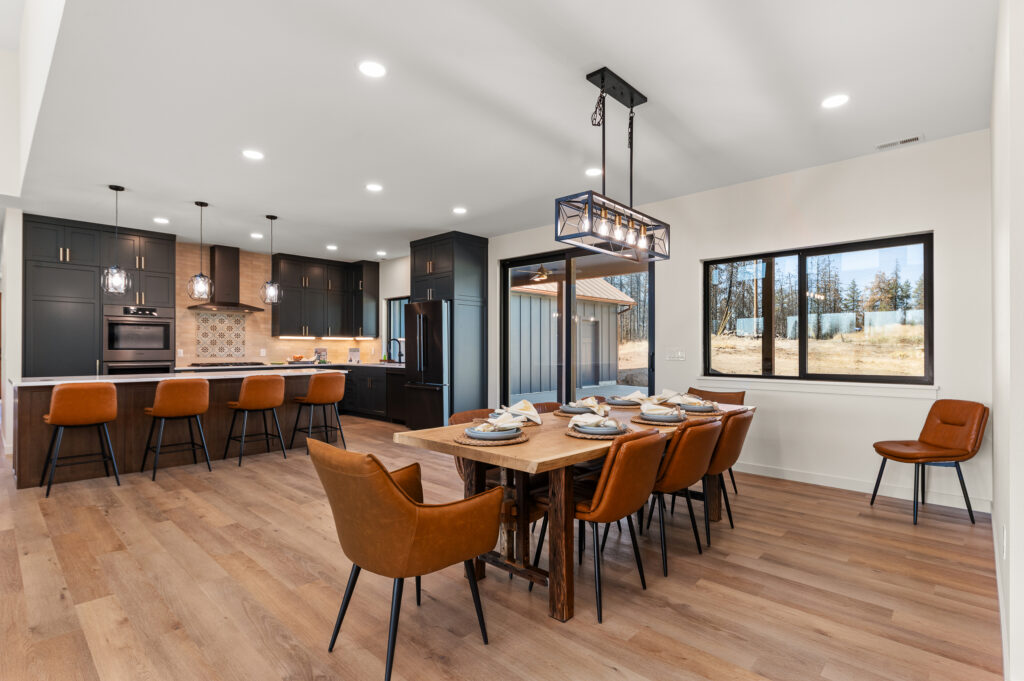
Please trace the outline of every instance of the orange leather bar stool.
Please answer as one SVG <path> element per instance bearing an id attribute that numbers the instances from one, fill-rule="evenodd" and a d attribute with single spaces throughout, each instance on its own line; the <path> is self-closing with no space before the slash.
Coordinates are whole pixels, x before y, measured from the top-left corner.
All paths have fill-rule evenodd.
<path id="1" fill-rule="evenodd" d="M 925 466 L 955 467 L 971 522 L 976 523 L 960 464 L 976 455 L 982 442 L 989 414 L 989 408 L 979 403 L 959 400 L 943 399 L 933 403 L 918 439 L 911 441 L 883 441 L 874 443 L 874 450 L 883 457 L 870 502 L 874 504 L 887 460 L 891 460 L 914 464 L 914 483 L 913 522 L 917 525 L 919 489 L 921 503 L 925 502 Z"/>
<path id="2" fill-rule="evenodd" d="M 736 410 L 726 413 L 722 418 L 722 430 L 707 470 L 704 475 L 706 491 L 706 478 L 719 477 L 721 492 L 724 500 L 730 526 L 734 528 L 734 524 L 724 478 L 724 473 L 736 463 L 740 455 L 753 418 L 754 412 L 753 408 L 742 410 Z M 710 546 L 710 520 L 708 511 L 709 499 L 704 494 L 705 528 L 707 545 Z"/>
<path id="3" fill-rule="evenodd" d="M 150 452 L 154 452 L 153 472 L 152 478 L 155 482 L 160 452 L 192 450 L 193 462 L 198 464 L 196 450 L 201 448 L 204 453 L 209 470 L 212 471 L 204 432 L 199 417 L 207 412 L 209 405 L 209 384 L 205 378 L 162 380 L 157 386 L 153 406 L 144 409 L 145 414 L 153 417 L 140 470 L 145 470 L 146 460 Z M 187 420 L 190 441 L 163 445 L 163 438 L 166 420 Z M 159 428 L 156 445 L 152 446 L 153 433 L 159 419 Z M 196 442 L 192 424 L 193 418 L 199 433 L 200 443 Z"/>
<path id="4" fill-rule="evenodd" d="M 336 448 L 316 440 L 310 440 L 311 457 L 331 507 L 341 548 L 353 564 L 328 649 L 333 650 L 361 569 L 393 579 L 393 594 L 384 680 L 390 680 L 405 578 L 422 576 L 462 562 L 468 580 L 484 645 L 488 642 L 486 629 L 472 559 L 491 550 L 497 542 L 501 505 L 505 490 L 499 487 L 468 498 L 437 505 L 424 504 L 419 463 L 389 472 L 376 457 Z"/>
<path id="5" fill-rule="evenodd" d="M 702 399 L 726 404 L 745 405 L 745 391 L 723 392 L 708 391 L 690 387 L 688 393 Z M 739 494 L 732 468 L 731 467 L 728 472 L 735 493 Z"/>
<path id="6" fill-rule="evenodd" d="M 56 467 L 96 462 L 97 455 L 102 460 L 107 477 L 110 473 L 108 462 L 113 469 L 116 482 L 120 485 L 118 472 L 107 425 L 117 418 L 117 395 L 115 385 L 109 382 L 59 384 L 54 387 L 51 395 L 50 410 L 43 418 L 44 422 L 56 427 L 52 436 L 40 484 L 47 483 L 46 496 L 50 495 Z M 65 429 L 96 426 L 102 451 L 64 457 L 72 460 L 58 463 L 59 451 Z"/>
<path id="7" fill-rule="evenodd" d="M 299 404 L 291 438 L 288 448 L 293 448 L 296 432 L 302 432 L 306 433 L 308 455 L 308 442 L 314 431 L 323 432 L 325 441 L 329 441 L 331 433 L 337 431 L 340 436 L 342 446 L 347 447 L 340 419 L 338 404 L 344 398 L 346 377 L 342 372 L 326 372 L 314 374 L 310 378 L 306 395 L 295 398 L 295 402 Z M 309 407 L 309 420 L 308 427 L 302 428 L 297 427 L 304 406 Z M 323 418 L 323 425 L 314 427 L 313 419 L 315 407 L 321 407 Z M 336 420 L 337 426 L 328 425 L 328 406 L 332 407 Z"/>
<path id="8" fill-rule="evenodd" d="M 266 451 L 270 452 L 270 441 L 271 433 L 268 428 L 267 417 L 268 410 L 272 413 L 276 431 L 276 436 L 279 441 L 282 453 L 286 459 L 284 442 L 276 409 L 284 403 L 285 377 L 278 375 L 247 376 L 242 382 L 238 400 L 228 402 L 227 406 L 234 411 L 228 437 L 225 444 L 223 459 L 227 457 L 231 441 L 235 440 L 239 441 L 239 466 L 241 466 L 246 436 L 265 437 Z M 263 432 L 247 434 L 247 420 L 250 412 L 261 412 L 263 423 Z M 239 410 L 243 415 L 241 434 L 237 436 L 233 434 Z"/>

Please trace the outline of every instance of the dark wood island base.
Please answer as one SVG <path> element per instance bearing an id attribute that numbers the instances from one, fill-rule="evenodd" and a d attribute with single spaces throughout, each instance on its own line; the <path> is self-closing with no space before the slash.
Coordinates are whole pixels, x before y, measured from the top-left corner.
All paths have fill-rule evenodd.
<path id="1" fill-rule="evenodd" d="M 118 403 L 117 420 L 108 425 L 118 471 L 123 475 L 140 471 L 152 418 L 143 413 L 146 407 L 152 406 L 157 384 L 162 380 L 175 380 L 170 375 L 161 375 L 142 379 L 138 376 L 84 377 L 53 380 L 41 379 L 24 379 L 14 389 L 14 440 L 13 463 L 17 489 L 38 486 L 54 427 L 43 422 L 43 416 L 48 413 L 53 384 L 109 380 L 116 385 Z M 226 403 L 237 398 L 245 372 L 226 373 L 179 373 L 179 377 L 200 377 L 208 379 L 210 386 L 210 404 L 208 412 L 201 419 L 211 458 L 215 463 L 222 458 L 233 412 Z M 285 378 L 285 400 L 278 412 L 285 442 L 289 441 L 299 407 L 292 398 L 305 394 L 310 376 L 316 369 L 279 370 Z M 95 428 L 66 429 L 61 448 L 60 457 L 101 451 Z M 57 468 L 54 484 L 105 476 L 102 462 Z M 168 421 L 164 436 L 165 445 L 189 441 L 187 421 Z M 188 451 L 161 452 L 160 468 L 193 464 L 192 454 Z M 264 452 L 267 447 L 265 438 L 246 439 L 245 454 Z M 258 417 L 250 418 L 249 432 L 262 432 L 263 424 Z M 238 443 L 232 441 L 228 456 L 237 465 Z M 280 454 L 279 443 L 272 437 L 269 450 Z M 314 425 L 322 424 L 322 411 L 315 409 Z M 304 446 L 306 436 L 300 433 L 295 446 Z M 269 430 L 274 431 L 273 420 L 268 417 Z M 329 412 L 328 421 L 333 424 L 334 416 Z M 266 370 L 252 373 L 266 376 Z M 240 418 L 235 432 L 240 434 Z M 151 456 L 146 467 L 152 468 Z"/>

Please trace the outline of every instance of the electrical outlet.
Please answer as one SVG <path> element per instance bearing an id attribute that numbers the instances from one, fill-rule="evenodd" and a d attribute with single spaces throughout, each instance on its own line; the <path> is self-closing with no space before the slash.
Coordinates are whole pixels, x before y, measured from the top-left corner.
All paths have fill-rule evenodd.
<path id="1" fill-rule="evenodd" d="M 177 352 L 177 356 L 179 357 L 183 357 L 184 355 L 183 349 L 178 349 Z"/>
<path id="2" fill-rule="evenodd" d="M 266 350 L 265 348 L 261 348 L 260 351 L 259 356 L 264 357 L 266 356 Z"/>
<path id="3" fill-rule="evenodd" d="M 678 348 L 669 348 L 665 358 L 668 361 L 685 361 L 686 357 L 684 349 Z"/>

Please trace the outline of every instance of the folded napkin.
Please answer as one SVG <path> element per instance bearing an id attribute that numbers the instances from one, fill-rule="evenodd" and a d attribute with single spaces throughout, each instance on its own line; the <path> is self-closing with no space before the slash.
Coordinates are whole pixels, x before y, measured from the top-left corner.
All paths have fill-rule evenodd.
<path id="1" fill-rule="evenodd" d="M 661 391 L 658 395 L 654 396 L 654 401 L 661 403 L 671 401 L 675 397 L 679 395 L 678 391 L 671 390 L 666 388 Z"/>
<path id="2" fill-rule="evenodd" d="M 709 404 L 709 402 L 695 396 L 688 394 L 681 395 L 677 395 L 667 401 L 674 404 L 682 404 L 695 406 Z"/>
<path id="3" fill-rule="evenodd" d="M 522 426 L 526 417 L 516 416 L 507 412 L 502 412 L 498 417 L 489 419 L 486 421 L 475 426 L 475 431 L 484 432 L 513 430 Z"/>
<path id="4" fill-rule="evenodd" d="M 598 427 L 619 427 L 619 423 L 616 419 L 603 416 L 599 414 L 579 414 L 571 418 L 569 424 L 570 428 L 577 426 Z"/>
<path id="5" fill-rule="evenodd" d="M 515 416 L 520 416 L 525 418 L 538 424 L 542 423 L 540 416 L 530 401 L 524 399 L 509 407 L 503 408 L 505 412 L 509 413 Z"/>
<path id="6" fill-rule="evenodd" d="M 585 408 L 589 408 L 593 409 L 597 408 L 600 404 L 595 397 L 586 397 L 586 398 L 569 403 L 569 406 L 574 407 Z"/>
<path id="7" fill-rule="evenodd" d="M 651 402 L 645 402 L 641 404 L 641 414 L 659 416 L 667 416 L 675 414 L 678 412 L 678 408 L 669 406 L 661 405 Z"/>
<path id="8" fill-rule="evenodd" d="M 622 397 L 618 397 L 614 398 L 620 400 L 641 402 L 645 401 L 649 399 L 648 395 L 639 391 L 635 391 L 627 396 Z"/>

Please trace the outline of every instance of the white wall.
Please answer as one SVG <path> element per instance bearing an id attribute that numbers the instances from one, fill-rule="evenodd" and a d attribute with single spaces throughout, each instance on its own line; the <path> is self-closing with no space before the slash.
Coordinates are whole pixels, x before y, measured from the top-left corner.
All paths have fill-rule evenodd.
<path id="1" fill-rule="evenodd" d="M 0 284 L 3 293 L 0 302 L 0 383 L 3 391 L 2 408 L 3 451 L 8 454 L 13 451 L 13 382 L 21 378 L 22 364 L 22 327 L 23 291 L 22 252 L 22 211 L 8 207 L 3 215 L 3 223 L 0 229 Z"/>
<path id="2" fill-rule="evenodd" d="M 13 50 L 0 50 L 0 195 L 15 196 L 20 194 L 21 164 L 19 126 L 20 106 L 18 56 Z"/>
<path id="3" fill-rule="evenodd" d="M 760 409 L 738 470 L 870 492 L 880 460 L 870 447 L 874 440 L 916 438 L 932 400 L 937 396 L 991 402 L 991 286 L 986 274 L 991 263 L 990 141 L 987 130 L 889 152 L 876 154 L 638 207 L 672 224 L 672 259 L 656 266 L 656 388 L 684 389 L 692 385 L 748 390 L 748 401 Z M 934 232 L 936 388 L 832 384 L 700 378 L 702 366 L 701 310 L 702 260 L 760 252 L 898 235 L 929 230 Z M 552 225 L 490 239 L 490 362 L 489 393 L 497 403 L 499 392 L 499 261 L 505 258 L 556 250 Z M 988 511 L 991 501 L 991 449 L 987 442 L 978 456 L 963 468 L 975 508 Z M 929 499 L 937 503 L 963 506 L 955 475 L 937 469 L 929 477 Z M 911 498 L 912 466 L 889 465 L 880 494 Z M 685 351 L 686 361 L 667 361 L 669 348 Z"/>
<path id="4" fill-rule="evenodd" d="M 1024 69 L 1017 65 L 1024 63 L 1024 13 L 1019 2 L 1004 2 L 1000 6 L 992 110 L 993 200 L 993 247 L 991 268 L 994 292 L 993 305 L 993 410 L 992 432 L 993 452 L 993 529 L 1003 631 L 1004 668 L 1006 679 L 1024 679 L 1024 603 L 1021 570 L 1024 565 L 1024 499 L 1020 493 L 1024 472 L 1021 450 L 1024 445 L 1024 423 L 1019 415 L 1024 407 L 1024 387 L 1020 384 L 1024 369 L 1024 194 L 1019 190 L 1024 177 L 1024 126 L 1019 122 L 1024 112 Z"/>
<path id="5" fill-rule="evenodd" d="M 410 295 L 411 258 L 407 256 L 380 262 L 380 297 L 381 301 L 380 318 L 380 330 L 382 346 L 389 356 L 393 350 L 388 351 L 387 344 L 388 338 L 387 319 L 388 321 L 387 298 L 405 297 Z"/>

